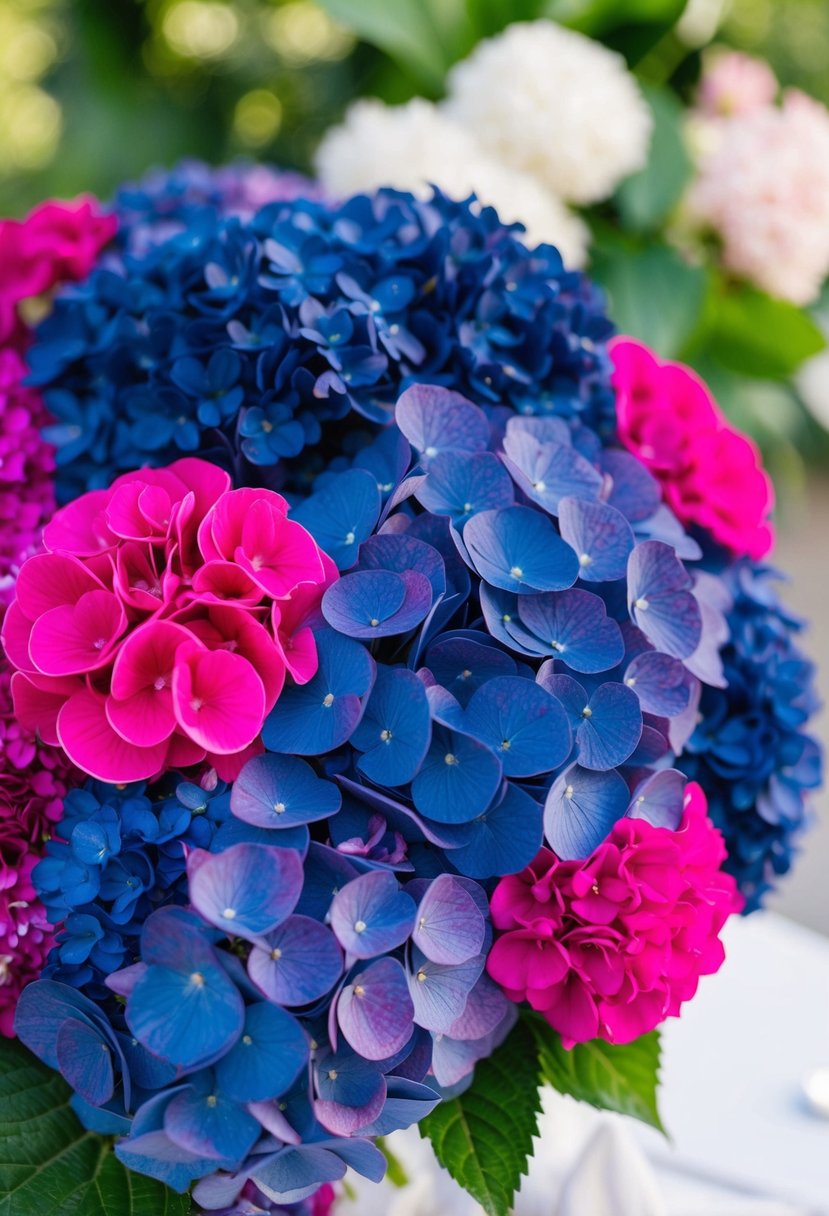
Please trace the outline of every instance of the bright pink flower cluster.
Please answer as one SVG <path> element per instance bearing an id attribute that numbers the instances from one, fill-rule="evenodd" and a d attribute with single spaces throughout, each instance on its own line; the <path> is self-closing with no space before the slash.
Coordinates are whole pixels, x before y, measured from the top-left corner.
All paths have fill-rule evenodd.
<path id="1" fill-rule="evenodd" d="M 3 629 L 3 644 L 17 672 L 11 679 L 15 710 L 22 725 L 53 745 L 59 743 L 79 769 L 112 783 L 139 780 L 207 759 L 229 780 L 257 743 L 263 721 L 280 695 L 287 673 L 302 684 L 316 673 L 316 646 L 307 622 L 338 571 L 312 538 L 289 514 L 283 497 L 266 489 L 231 489 L 228 473 L 197 458 L 185 458 L 164 469 L 147 469 L 119 477 L 108 490 L 90 492 L 59 511 L 43 531 L 44 551 L 23 562 Z"/>
<path id="2" fill-rule="evenodd" d="M 682 823 L 677 831 L 652 826 L 645 819 L 625 818 L 617 823 L 606 840 L 585 861 L 562 861 L 546 848 L 524 872 L 503 879 L 494 890 L 491 910 L 494 924 L 501 932 L 486 963 L 490 975 L 513 1001 L 528 1001 L 561 1034 L 565 1047 L 599 1037 L 613 1043 L 628 1043 L 679 1012 L 681 1004 L 694 996 L 700 976 L 717 971 L 725 956 L 718 936 L 728 916 L 743 906 L 733 878 L 719 870 L 726 855 L 723 839 L 707 817 L 707 804 L 700 786 L 688 784 Z"/>
<path id="3" fill-rule="evenodd" d="M 0 616 L 13 595 L 15 577 L 21 563 L 36 547 L 43 527 L 55 510 L 53 482 L 54 459 L 52 450 L 42 439 L 40 431 L 49 419 L 38 395 L 22 383 L 27 370 L 19 351 L 10 347 L 0 350 Z"/>
<path id="4" fill-rule="evenodd" d="M 736 555 L 746 555 L 756 560 L 767 554 L 773 545 L 773 529 L 767 518 L 773 506 L 772 482 L 762 467 L 760 454 L 750 439 L 730 426 L 704 383 L 692 370 L 681 364 L 661 361 L 645 345 L 628 338 L 618 338 L 611 344 L 619 435 L 626 447 L 661 481 L 664 499 L 683 523 L 698 525 Z"/>
<path id="5" fill-rule="evenodd" d="M 44 746 L 18 723 L 13 712 L 8 665 L 0 658 L 0 1034 L 11 1036 L 14 1014 L 20 990 L 38 976 L 53 942 L 44 909 L 36 900 L 30 874 L 38 861 L 42 841 L 62 812 L 62 801 L 74 776 L 72 768 L 58 749 Z"/>
<path id="6" fill-rule="evenodd" d="M 90 272 L 100 252 L 115 234 L 117 223 L 115 217 L 102 214 L 99 204 L 92 198 L 83 198 L 71 203 L 49 201 L 37 207 L 22 221 L 0 220 L 0 342 L 20 344 L 22 327 L 17 308 L 23 300 L 41 295 L 61 281 L 82 279 Z"/>

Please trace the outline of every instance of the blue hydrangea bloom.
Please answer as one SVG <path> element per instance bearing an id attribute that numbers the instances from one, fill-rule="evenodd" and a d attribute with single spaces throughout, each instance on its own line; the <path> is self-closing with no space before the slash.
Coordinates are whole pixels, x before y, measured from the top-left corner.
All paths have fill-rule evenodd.
<path id="1" fill-rule="evenodd" d="M 34 879 L 62 931 L 47 977 L 24 992 L 16 1028 L 25 1043 L 68 1078 L 85 1125 L 121 1135 L 116 1152 L 128 1167 L 192 1193 L 203 1210 L 240 1213 L 299 1203 L 351 1167 L 373 1179 L 385 1168 L 373 1139 L 413 1123 L 469 1083 L 475 1066 L 509 1033 L 516 1011 L 483 970 L 492 935 L 487 898 L 498 878 L 527 866 L 545 839 L 563 859 L 586 858 L 625 814 L 675 829 L 681 819 L 686 775 L 701 780 L 747 894 L 782 868 L 805 788 L 820 779 L 817 748 L 800 732 L 814 704 L 791 622 L 748 562 L 722 570 L 662 503 L 658 482 L 617 445 L 601 297 L 548 247 L 531 252 L 488 208 L 385 191 L 335 206 L 299 199 L 233 219 L 185 185 L 162 234 L 153 192 L 125 202 L 119 250 L 85 283 L 62 294 L 30 354 L 53 415 L 65 498 L 142 462 L 163 463 L 185 450 L 225 463 L 240 484 L 265 480 L 292 495 L 294 514 L 341 571 L 313 621 L 319 668 L 305 685 L 288 684 L 262 729 L 262 753 L 248 760 L 232 787 L 113 790 L 91 785 L 67 799 L 64 821 Z M 87 1080 L 58 1049 L 62 1035 L 99 1064 Z"/>
<path id="2" fill-rule="evenodd" d="M 556 250 L 546 245 L 529 252 L 520 240 L 520 227 L 502 225 L 493 211 L 439 195 L 425 201 L 388 190 L 333 206 L 296 198 L 271 203 L 253 216 L 227 204 L 227 191 L 196 166 L 121 192 L 114 203 L 121 225 L 115 248 L 85 282 L 63 292 L 38 332 L 30 355 L 32 374 L 55 418 L 47 437 L 57 447 L 59 500 L 66 501 L 87 489 L 107 485 L 115 473 L 149 463 L 165 464 L 184 452 L 199 451 L 227 464 L 239 479 L 251 480 L 282 464 L 296 488 L 342 454 L 342 431 L 335 424 L 354 411 L 369 433 L 389 421 L 399 392 L 413 382 L 449 385 L 477 401 L 529 413 L 584 421 L 606 436 L 615 428 L 606 341 L 611 332 L 599 291 L 582 274 L 566 271 Z"/>
<path id="3" fill-rule="evenodd" d="M 746 913 L 758 908 L 779 877 L 790 869 L 800 836 L 808 821 L 808 795 L 822 784 L 823 764 L 820 746 L 805 728 L 819 706 L 813 668 L 796 643 L 803 624 L 785 610 L 776 593 L 774 571 L 754 567 L 746 561 L 724 573 L 734 599 L 727 617 L 731 636 L 722 652 L 727 688 L 703 688 L 699 709 L 700 720 L 678 765 L 691 778 L 699 782 L 707 794 L 710 814 L 724 835 L 729 855 L 726 867 L 735 877 L 746 900 Z"/>
<path id="4" fill-rule="evenodd" d="M 96 999 L 105 1000 L 111 995 L 104 984 L 108 975 L 136 961 L 142 924 L 153 910 L 166 903 L 185 904 L 188 898 L 184 848 L 210 848 L 222 822 L 229 816 L 229 791 L 220 783 L 208 791 L 184 780 L 163 783 L 170 788 L 165 793 L 140 783 L 123 789 L 92 780 L 67 794 L 56 836 L 46 845 L 46 856 L 36 867 L 32 879 L 52 924 L 61 927 L 43 975 L 70 985 Z"/>

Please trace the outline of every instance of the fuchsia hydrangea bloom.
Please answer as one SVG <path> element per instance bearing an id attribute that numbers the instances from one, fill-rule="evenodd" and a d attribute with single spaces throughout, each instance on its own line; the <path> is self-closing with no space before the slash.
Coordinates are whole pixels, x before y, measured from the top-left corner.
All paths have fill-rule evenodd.
<path id="1" fill-rule="evenodd" d="M 692 370 L 681 364 L 661 361 L 644 345 L 627 337 L 613 340 L 609 349 L 613 360 L 619 435 L 626 447 L 660 480 L 665 501 L 683 522 L 700 526 L 734 554 L 759 559 L 768 553 L 773 543 L 773 530 L 768 518 L 773 505 L 773 485 L 762 467 L 760 454 L 750 439 L 730 426 L 705 384 Z"/>
<path id="2" fill-rule="evenodd" d="M 8 665 L 0 658 L 0 1034 L 12 1036 L 14 1013 L 19 995 L 25 985 L 38 977 L 53 942 L 45 911 L 36 898 L 30 875 L 38 861 L 41 842 L 61 816 L 63 799 L 73 778 L 73 770 L 60 750 L 44 746 L 16 721 L 13 710 Z"/>
<path id="3" fill-rule="evenodd" d="M 34 551 L 45 523 L 54 511 L 55 503 L 53 479 L 54 463 L 53 451 L 42 439 L 40 429 L 49 419 L 38 395 L 22 383 L 27 369 L 20 355 L 14 348 L 0 349 L 0 615 L 12 597 L 16 573 L 22 561 Z"/>
<path id="4" fill-rule="evenodd" d="M 502 879 L 492 897 L 493 924 L 502 931 L 486 963 L 490 975 L 514 1001 L 528 1001 L 561 1034 L 565 1047 L 599 1037 L 613 1043 L 628 1043 L 680 1011 L 681 1004 L 694 996 L 700 976 L 717 971 L 725 956 L 719 935 L 728 916 L 743 906 L 733 878 L 719 869 L 726 855 L 722 837 L 707 817 L 707 803 L 700 786 L 688 784 L 683 818 L 677 831 L 654 826 L 645 819 L 626 817 L 617 822 L 605 842 L 583 861 L 561 861 L 547 848 L 520 874 Z"/>
<path id="5" fill-rule="evenodd" d="M 268 489 L 231 489 L 228 473 L 197 458 L 185 458 L 164 469 L 143 470 L 119 477 L 108 490 L 88 493 L 58 512 L 43 532 L 44 550 L 23 563 L 3 630 L 3 643 L 16 672 L 11 685 L 19 721 L 49 744 L 60 744 L 81 770 L 106 781 L 125 782 L 153 777 L 169 769 L 208 760 L 229 780 L 258 743 L 262 723 L 280 695 L 287 673 L 300 684 L 316 672 L 316 649 L 308 622 L 338 571 L 305 529 L 288 518 L 287 502 Z"/>
<path id="6" fill-rule="evenodd" d="M 103 214 L 97 201 L 87 197 L 68 203 L 49 201 L 37 207 L 22 221 L 0 220 L 0 341 L 19 340 L 24 332 L 18 314 L 18 306 L 22 300 L 41 295 L 60 281 L 83 279 L 91 270 L 100 252 L 115 234 L 117 222 L 114 216 Z"/>

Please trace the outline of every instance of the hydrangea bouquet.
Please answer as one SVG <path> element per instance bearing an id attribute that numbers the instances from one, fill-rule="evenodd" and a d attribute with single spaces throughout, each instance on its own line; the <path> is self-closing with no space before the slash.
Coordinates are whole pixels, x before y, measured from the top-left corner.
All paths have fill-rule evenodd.
<path id="1" fill-rule="evenodd" d="M 379 1180 L 388 1166 L 387 1134 L 419 1122 L 441 1161 L 493 1216 L 506 1216 L 531 1149 L 540 1083 L 657 1123 L 657 1033 L 724 959 L 719 935 L 729 914 L 753 909 L 786 868 L 822 770 L 818 746 L 803 730 L 815 706 L 811 668 L 796 646 L 799 625 L 779 604 L 769 567 L 771 487 L 751 443 L 731 429 L 701 380 L 633 341 L 613 336 L 600 293 L 549 246 L 527 249 L 520 232 L 474 202 L 385 191 L 331 204 L 307 183 L 263 169 L 183 167 L 122 191 L 111 206 L 50 204 L 1 228 L 3 611 L 0 980 L 1 1059 L 0 1178 L 10 1216 L 204 1212 L 324 1214 L 341 1202 L 347 1168 Z"/>

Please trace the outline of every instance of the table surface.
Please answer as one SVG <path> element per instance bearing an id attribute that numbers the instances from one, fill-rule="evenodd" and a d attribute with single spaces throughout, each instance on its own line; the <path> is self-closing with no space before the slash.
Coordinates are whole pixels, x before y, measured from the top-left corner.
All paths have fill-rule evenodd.
<path id="1" fill-rule="evenodd" d="M 664 1058 L 661 1110 L 674 1147 L 646 1129 L 640 1135 L 651 1159 L 744 1188 L 747 1192 L 789 1199 L 816 1216 L 829 1216 L 829 1122 L 809 1112 L 801 1084 L 814 1068 L 829 1065 L 829 940 L 772 913 L 758 913 L 746 919 L 732 918 L 724 934 L 728 960 L 718 975 L 703 978 L 697 998 L 663 1028 Z"/>

